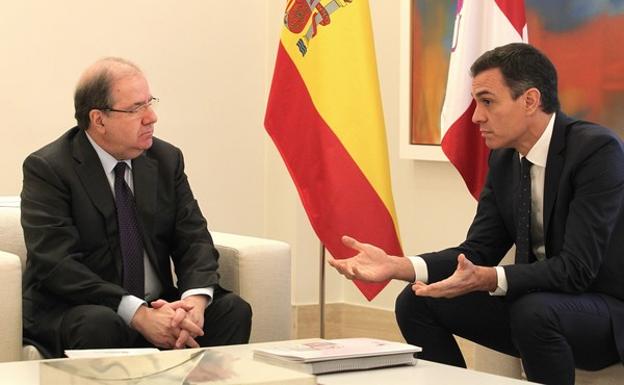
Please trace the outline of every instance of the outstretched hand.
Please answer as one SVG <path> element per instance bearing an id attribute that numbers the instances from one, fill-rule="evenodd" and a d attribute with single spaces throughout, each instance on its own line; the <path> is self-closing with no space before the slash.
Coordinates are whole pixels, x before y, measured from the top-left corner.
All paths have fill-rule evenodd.
<path id="1" fill-rule="evenodd" d="M 404 279 L 400 276 L 405 273 L 406 266 L 404 263 L 406 259 L 388 255 L 385 251 L 380 248 L 370 244 L 360 242 L 355 239 L 348 236 L 343 236 L 342 241 L 344 245 L 358 252 L 356 255 L 350 258 L 338 260 L 330 256 L 328 258 L 329 264 L 348 279 L 356 279 L 368 282 L 381 282 L 396 278 Z M 407 261 L 410 266 L 412 265 Z"/>
<path id="2" fill-rule="evenodd" d="M 462 254 L 459 254 L 457 267 L 454 273 L 449 277 L 443 280 L 430 284 L 426 284 L 422 282 L 417 282 L 412 285 L 412 289 L 416 295 L 421 296 L 452 298 L 475 291 L 495 291 L 497 282 L 495 269 L 491 267 L 476 266 Z"/>

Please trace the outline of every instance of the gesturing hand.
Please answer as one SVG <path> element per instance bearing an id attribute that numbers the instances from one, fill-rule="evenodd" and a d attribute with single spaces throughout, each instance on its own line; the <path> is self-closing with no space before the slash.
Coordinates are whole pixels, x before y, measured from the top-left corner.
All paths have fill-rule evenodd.
<path id="1" fill-rule="evenodd" d="M 494 268 L 488 267 L 476 266 L 462 254 L 459 254 L 457 267 L 454 273 L 449 277 L 443 280 L 430 284 L 426 284 L 422 282 L 417 282 L 411 287 L 415 294 L 419 296 L 440 297 L 451 298 L 471 292 L 483 290 L 488 291 L 493 291 L 496 287 L 496 273 Z"/>
<path id="2" fill-rule="evenodd" d="M 409 273 L 413 278 L 413 269 L 405 265 L 406 259 L 388 255 L 385 251 L 380 248 L 370 244 L 360 242 L 355 239 L 348 236 L 343 236 L 342 241 L 344 245 L 357 251 L 356 255 L 350 258 L 338 260 L 330 256 L 328 259 L 329 264 L 348 279 L 357 279 L 369 282 L 382 282 L 394 278 L 405 279 L 403 275 L 409 276 Z"/>

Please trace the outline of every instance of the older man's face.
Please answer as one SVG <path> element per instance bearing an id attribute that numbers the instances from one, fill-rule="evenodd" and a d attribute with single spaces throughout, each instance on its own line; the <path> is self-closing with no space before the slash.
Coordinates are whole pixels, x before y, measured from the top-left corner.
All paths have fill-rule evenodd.
<path id="1" fill-rule="evenodd" d="M 481 134 L 490 149 L 509 148 L 508 147 L 519 149 L 523 143 L 527 141 L 529 137 L 527 123 L 525 94 L 519 96 L 516 100 L 512 100 L 511 89 L 506 85 L 500 69 L 496 68 L 480 72 L 472 81 L 472 94 L 476 103 L 476 107 L 471 120 L 479 126 Z"/>
<path id="2" fill-rule="evenodd" d="M 119 110 L 136 111 L 132 113 L 112 111 L 106 111 L 102 119 L 104 128 L 102 138 L 102 146 L 105 150 L 118 159 L 134 159 L 151 147 L 154 128 L 157 117 L 151 106 L 148 105 L 152 97 L 147 81 L 142 74 L 137 73 L 122 77 L 114 82 L 111 91 L 112 98 L 114 102 L 110 108 Z"/>

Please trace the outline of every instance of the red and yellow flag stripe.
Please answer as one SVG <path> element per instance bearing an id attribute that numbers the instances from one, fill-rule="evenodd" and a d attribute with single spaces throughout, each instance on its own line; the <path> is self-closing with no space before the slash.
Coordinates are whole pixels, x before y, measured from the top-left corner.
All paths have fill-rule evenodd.
<path id="1" fill-rule="evenodd" d="M 310 6 L 310 16 L 301 32 L 294 32 L 285 25 L 281 37 L 265 120 L 265 126 L 281 154 L 293 179 L 312 225 L 320 240 L 336 258 L 349 258 L 355 251 L 345 248 L 340 241 L 342 235 L 350 235 L 364 242 L 375 244 L 393 255 L 402 255 L 391 188 L 387 147 L 378 81 L 369 7 L 367 0 L 335 1 L 290 0 L 287 4 L 286 17 L 294 5 Z M 370 301 L 386 284 L 355 283 Z"/>

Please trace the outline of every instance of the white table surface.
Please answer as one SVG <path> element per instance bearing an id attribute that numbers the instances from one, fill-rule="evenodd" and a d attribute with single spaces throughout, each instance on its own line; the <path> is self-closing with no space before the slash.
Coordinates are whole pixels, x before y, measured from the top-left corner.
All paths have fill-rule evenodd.
<path id="1" fill-rule="evenodd" d="M 317 382 L 321 385 L 349 385 L 388 384 L 399 385 L 403 384 L 418 385 L 439 385 L 443 384 L 482 385 L 529 385 L 529 382 L 445 365 L 419 359 L 415 366 L 406 366 L 329 374 L 317 376 Z M 0 363 L 0 384 L 39 385 L 40 381 L 39 361 L 21 361 L 17 362 Z M 275 345 L 276 342 L 244 345 L 238 345 L 218 348 L 243 357 L 251 358 L 253 349 L 258 347 Z M 277 343 L 292 343 L 292 341 L 283 341 Z"/>

